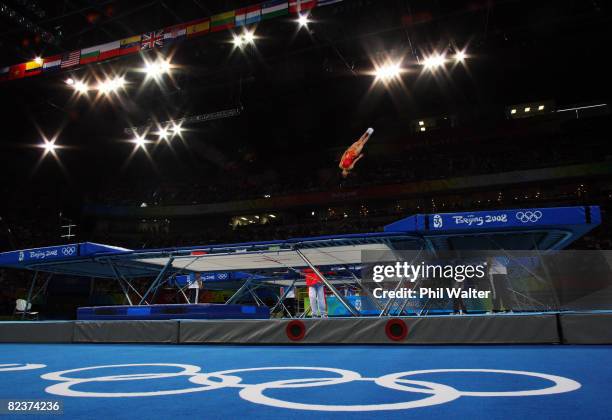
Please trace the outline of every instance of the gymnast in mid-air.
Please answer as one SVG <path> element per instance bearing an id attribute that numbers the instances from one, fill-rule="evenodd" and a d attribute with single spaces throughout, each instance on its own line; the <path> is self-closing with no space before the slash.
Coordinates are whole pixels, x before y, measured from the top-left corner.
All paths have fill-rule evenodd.
<path id="1" fill-rule="evenodd" d="M 353 169 L 355 165 L 363 156 L 362 152 L 363 148 L 371 136 L 374 131 L 373 128 L 368 128 L 364 134 L 345 151 L 340 160 L 339 167 L 342 171 L 342 175 L 345 179 L 349 175 L 351 170 Z"/>

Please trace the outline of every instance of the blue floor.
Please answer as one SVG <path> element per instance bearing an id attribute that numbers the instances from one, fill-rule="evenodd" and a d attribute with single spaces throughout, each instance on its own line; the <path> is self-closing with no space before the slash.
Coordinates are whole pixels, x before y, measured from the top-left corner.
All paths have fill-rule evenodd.
<path id="1" fill-rule="evenodd" d="M 449 418 L 476 419 L 518 418 L 542 419 L 609 418 L 612 411 L 612 346 L 304 346 L 103 345 L 85 344 L 54 345 L 2 344 L 0 348 L 0 399 L 58 399 L 63 402 L 64 418 L 158 419 L 181 418 L 317 418 Z M 436 369 L 512 370 L 524 373 L 469 371 L 408 373 Z M 330 371 L 294 368 L 335 368 Z M 142 366 L 99 367 L 110 365 L 136 365 Z"/>

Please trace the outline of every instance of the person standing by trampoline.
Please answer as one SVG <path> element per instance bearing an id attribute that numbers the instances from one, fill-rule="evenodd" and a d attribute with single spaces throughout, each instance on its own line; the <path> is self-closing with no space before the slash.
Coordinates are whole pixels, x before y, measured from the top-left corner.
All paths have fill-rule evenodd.
<path id="1" fill-rule="evenodd" d="M 311 312 L 312 317 L 315 318 L 319 317 L 326 318 L 327 316 L 325 297 L 325 287 L 322 280 L 312 268 L 308 268 L 304 270 L 305 279 L 308 290 Z"/>

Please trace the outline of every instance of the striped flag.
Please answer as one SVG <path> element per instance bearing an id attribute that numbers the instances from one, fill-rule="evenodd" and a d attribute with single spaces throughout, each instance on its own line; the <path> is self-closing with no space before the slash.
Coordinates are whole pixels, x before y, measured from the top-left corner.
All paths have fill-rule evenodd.
<path id="1" fill-rule="evenodd" d="M 25 71 L 26 63 L 20 63 L 22 64 L 17 64 L 10 67 L 10 69 L 8 77 L 9 80 L 17 79 L 25 77 Z"/>
<path id="2" fill-rule="evenodd" d="M 163 28 L 162 30 L 151 32 L 146 33 L 142 35 L 141 50 L 150 49 L 158 47 L 163 47 L 164 38 L 163 35 Z"/>
<path id="3" fill-rule="evenodd" d="M 236 17 L 235 22 L 236 26 L 249 25 L 261 21 L 261 7 L 258 3 L 258 5 L 251 6 L 236 10 Z"/>
<path id="4" fill-rule="evenodd" d="M 188 23 L 186 29 L 186 33 L 188 38 L 196 37 L 209 32 L 210 28 L 210 21 L 207 17 L 206 19 L 202 19 L 194 21 Z"/>
<path id="5" fill-rule="evenodd" d="M 79 50 L 68 53 L 62 56 L 60 68 L 66 68 L 74 66 L 78 64 L 79 64 L 80 56 L 80 50 Z"/>
<path id="6" fill-rule="evenodd" d="M 288 14 L 288 0 L 272 0 L 262 4 L 262 19 L 266 20 L 267 19 L 271 19 L 280 16 Z"/>
<path id="7" fill-rule="evenodd" d="M 315 8 L 317 4 L 317 0 L 290 0 L 289 3 L 289 12 L 292 13 L 296 14 L 301 12 Z"/>
<path id="8" fill-rule="evenodd" d="M 231 11 L 211 16 L 211 32 L 214 32 L 232 28 L 235 24 L 235 11 Z"/>
<path id="9" fill-rule="evenodd" d="M 89 63 L 98 61 L 100 52 L 100 45 L 96 45 L 98 46 L 89 47 L 81 50 L 80 57 L 80 64 L 87 64 Z"/>
<path id="10" fill-rule="evenodd" d="M 176 42 L 181 40 L 185 38 L 186 34 L 186 30 L 187 24 L 179 24 L 181 25 L 176 25 L 168 28 L 164 28 L 164 44 L 169 43 Z"/>
<path id="11" fill-rule="evenodd" d="M 47 57 L 43 59 L 43 67 L 42 71 L 45 72 L 57 70 L 59 70 L 61 62 L 61 55 L 54 55 L 56 56 Z"/>
<path id="12" fill-rule="evenodd" d="M 120 56 L 129 54 L 137 52 L 140 50 L 141 42 L 141 35 L 137 35 L 131 37 L 125 38 L 120 41 L 120 50 L 118 54 Z"/>
<path id="13" fill-rule="evenodd" d="M 318 0 L 317 2 L 317 6 L 321 7 L 322 6 L 326 6 L 342 2 L 344 0 Z"/>
<path id="14" fill-rule="evenodd" d="M 121 41 L 122 40 L 118 40 L 98 46 L 100 47 L 99 54 L 99 60 L 101 61 L 110 58 L 115 57 L 120 55 Z"/>
<path id="15" fill-rule="evenodd" d="M 34 61 L 34 60 L 25 63 L 25 72 L 27 76 L 31 76 L 33 75 L 40 74 L 42 70 L 42 60 Z"/>

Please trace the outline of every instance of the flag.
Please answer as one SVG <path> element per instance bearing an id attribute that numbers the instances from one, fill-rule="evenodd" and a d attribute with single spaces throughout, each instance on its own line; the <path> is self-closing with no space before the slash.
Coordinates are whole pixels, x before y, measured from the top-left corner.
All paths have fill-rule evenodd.
<path id="1" fill-rule="evenodd" d="M 38 61 L 30 61 L 25 63 L 25 72 L 27 76 L 30 76 L 35 75 L 41 73 L 42 69 L 42 60 L 39 59 Z"/>
<path id="2" fill-rule="evenodd" d="M 25 77 L 26 63 L 20 63 L 22 64 L 17 64 L 10 67 L 8 78 L 10 80 L 17 79 Z"/>
<path id="3" fill-rule="evenodd" d="M 317 3 L 317 7 L 326 6 L 342 2 L 344 0 L 318 0 Z"/>
<path id="4" fill-rule="evenodd" d="M 62 56 L 60 68 L 67 68 L 79 64 L 80 54 L 80 50 L 76 50 L 78 51 L 73 51 Z"/>
<path id="5" fill-rule="evenodd" d="M 202 19 L 194 21 L 188 23 L 186 29 L 186 33 L 188 38 L 199 36 L 210 31 L 210 21 L 207 17 L 206 19 Z"/>
<path id="6" fill-rule="evenodd" d="M 99 52 L 100 50 L 99 59 L 101 61 L 110 58 L 115 57 L 120 55 L 121 41 L 119 40 L 108 43 L 98 46 L 100 47 Z"/>
<path id="7" fill-rule="evenodd" d="M 80 57 L 80 64 L 85 64 L 98 61 L 100 52 L 100 45 L 97 46 L 89 47 L 81 50 Z"/>
<path id="8" fill-rule="evenodd" d="M 315 0 L 290 0 L 289 3 L 289 12 L 295 14 L 304 11 L 312 9 L 317 6 L 317 1 Z"/>
<path id="9" fill-rule="evenodd" d="M 141 50 L 152 49 L 158 47 L 163 47 L 164 38 L 163 29 L 157 31 L 146 33 L 142 35 Z"/>
<path id="10" fill-rule="evenodd" d="M 182 40 L 186 35 L 186 28 L 187 24 L 179 24 L 181 25 L 176 25 L 168 28 L 164 28 L 164 44 L 169 43 L 176 42 Z"/>
<path id="11" fill-rule="evenodd" d="M 211 16 L 211 31 L 214 32 L 234 27 L 235 23 L 235 11 L 227 12 Z"/>
<path id="12" fill-rule="evenodd" d="M 262 19 L 269 19 L 288 14 L 288 2 L 285 0 L 272 0 L 274 1 L 269 1 L 262 4 Z"/>
<path id="13" fill-rule="evenodd" d="M 120 50 L 118 55 L 125 55 L 137 52 L 140 50 L 141 42 L 141 35 L 138 35 L 126 38 L 125 38 L 120 41 Z"/>
<path id="14" fill-rule="evenodd" d="M 251 6 L 236 10 L 235 23 L 236 26 L 240 26 L 252 24 L 261 21 L 261 5 L 254 5 L 256 6 Z"/>
<path id="15" fill-rule="evenodd" d="M 57 70 L 60 68 L 61 60 L 61 55 L 56 55 L 51 57 L 47 57 L 43 59 L 43 67 L 42 71 L 45 72 Z"/>

